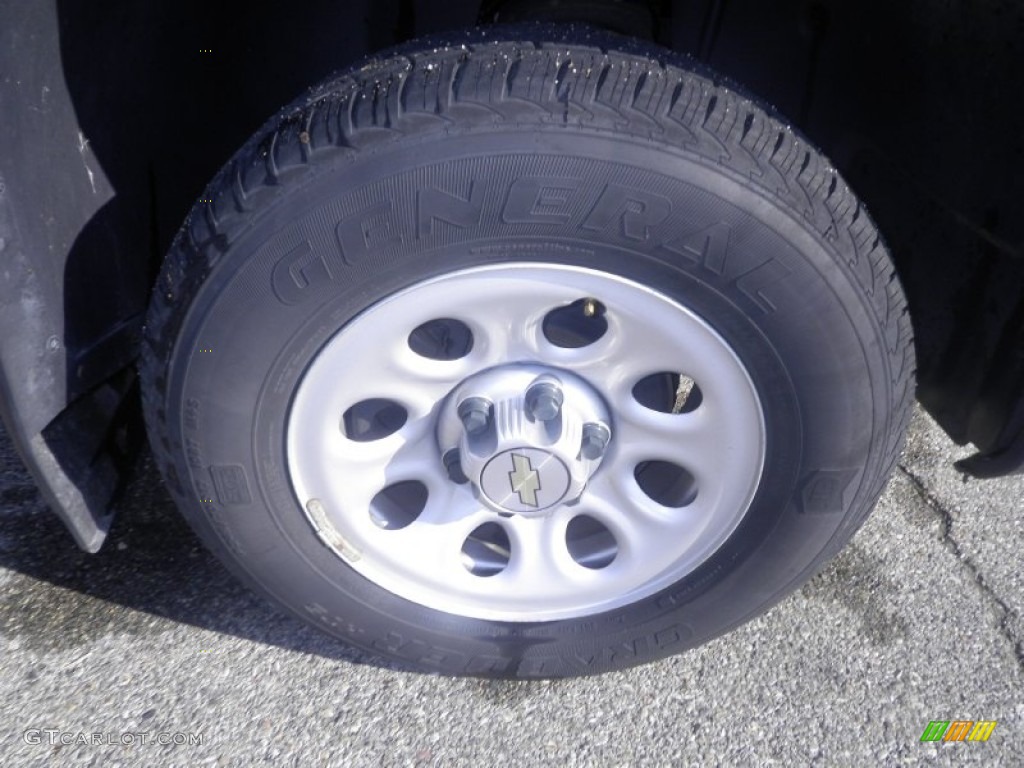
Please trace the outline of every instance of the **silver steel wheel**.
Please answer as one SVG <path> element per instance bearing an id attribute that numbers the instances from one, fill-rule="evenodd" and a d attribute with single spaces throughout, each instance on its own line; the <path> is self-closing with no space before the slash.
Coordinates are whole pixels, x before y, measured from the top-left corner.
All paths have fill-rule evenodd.
<path id="1" fill-rule="evenodd" d="M 534 621 L 579 617 L 624 606 L 676 582 L 708 558 L 732 534 L 750 504 L 764 466 L 765 427 L 758 395 L 740 359 L 704 320 L 656 290 L 612 274 L 568 266 L 523 263 L 463 270 L 419 283 L 372 306 L 341 329 L 314 358 L 297 389 L 287 421 L 287 462 L 294 491 L 322 542 L 367 579 L 408 600 L 452 614 L 491 620 Z"/>

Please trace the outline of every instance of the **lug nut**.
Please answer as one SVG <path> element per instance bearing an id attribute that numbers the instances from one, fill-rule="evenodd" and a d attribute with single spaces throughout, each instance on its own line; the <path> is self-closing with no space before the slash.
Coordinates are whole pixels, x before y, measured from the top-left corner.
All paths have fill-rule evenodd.
<path id="1" fill-rule="evenodd" d="M 564 398 L 561 388 L 552 381 L 542 381 L 531 385 L 526 394 L 526 407 L 536 420 L 546 422 L 552 420 L 559 414 Z"/>
<path id="2" fill-rule="evenodd" d="M 458 448 L 454 448 L 444 453 L 442 459 L 447 473 L 450 480 L 457 484 L 464 484 L 469 481 L 461 466 L 461 456 Z"/>
<path id="3" fill-rule="evenodd" d="M 481 397 L 469 397 L 461 402 L 458 407 L 457 412 L 467 434 L 476 435 L 482 432 L 487 428 L 490 418 L 491 402 Z"/>
<path id="4" fill-rule="evenodd" d="M 583 426 L 582 432 L 581 449 L 581 454 L 585 459 L 592 460 L 599 458 L 604 454 L 610 439 L 610 430 L 602 424 L 598 423 L 588 423 Z"/>

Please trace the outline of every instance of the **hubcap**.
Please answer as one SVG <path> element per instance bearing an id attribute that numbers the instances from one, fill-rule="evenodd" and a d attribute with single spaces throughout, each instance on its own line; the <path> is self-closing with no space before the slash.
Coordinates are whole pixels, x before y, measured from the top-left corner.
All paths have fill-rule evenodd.
<path id="1" fill-rule="evenodd" d="M 662 293 L 616 275 L 576 267 L 520 263 L 467 269 L 422 282 L 380 301 L 349 322 L 317 353 L 299 383 L 286 422 L 286 451 L 291 482 L 308 521 L 324 545 L 365 578 L 409 601 L 458 615 L 508 621 L 539 621 L 583 616 L 627 605 L 679 581 L 717 550 L 742 520 L 759 482 L 764 459 L 764 423 L 758 394 L 739 358 L 707 322 Z"/>
<path id="2" fill-rule="evenodd" d="M 545 513 L 559 503 L 575 502 L 583 492 L 589 479 L 599 467 L 604 451 L 586 450 L 594 434 L 602 435 L 607 448 L 610 417 L 600 397 L 585 381 L 569 373 L 536 365 L 514 364 L 501 366 L 467 378 L 447 399 L 438 422 L 438 443 L 443 456 L 457 456 L 460 475 L 470 481 L 478 499 L 494 511 L 506 514 L 535 515 Z M 451 472 L 453 459 L 446 465 Z"/>

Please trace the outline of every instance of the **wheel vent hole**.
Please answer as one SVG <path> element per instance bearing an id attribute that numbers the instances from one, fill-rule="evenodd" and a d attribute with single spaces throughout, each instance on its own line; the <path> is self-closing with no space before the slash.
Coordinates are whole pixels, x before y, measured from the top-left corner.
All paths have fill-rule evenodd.
<path id="1" fill-rule="evenodd" d="M 634 470 L 634 476 L 638 484 L 645 494 L 657 503 L 667 507 L 683 507 L 693 502 L 697 495 L 697 483 L 693 475 L 684 468 L 669 462 L 658 460 L 652 460 L 639 463 Z"/>
<path id="2" fill-rule="evenodd" d="M 507 568 L 511 555 L 511 544 L 505 529 L 497 523 L 489 522 L 477 527 L 467 538 L 461 548 L 463 566 L 474 575 L 484 577 L 494 576 Z"/>
<path id="3" fill-rule="evenodd" d="M 412 331 L 408 338 L 408 345 L 417 354 L 430 359 L 442 361 L 451 361 L 461 359 L 471 352 L 474 341 L 473 334 L 468 326 L 460 320 L 449 318 L 439 318 L 423 323 Z"/>
<path id="4" fill-rule="evenodd" d="M 605 317 L 606 309 L 602 303 L 592 298 L 585 298 L 548 312 L 543 321 L 542 327 L 545 338 L 554 345 L 563 348 L 579 348 L 587 346 L 597 341 L 607 332 L 608 323 Z"/>
<path id="5" fill-rule="evenodd" d="M 599 569 L 607 567 L 616 557 L 618 550 L 617 542 L 609 529 L 595 518 L 581 514 L 570 521 L 566 530 L 566 544 L 570 555 L 577 564 L 590 569 Z"/>
<path id="6" fill-rule="evenodd" d="M 342 420 L 342 431 L 348 439 L 358 442 L 367 442 L 382 439 L 399 430 L 406 422 L 408 415 L 404 407 L 391 400 L 374 398 L 358 402 L 345 411 Z"/>
<path id="7" fill-rule="evenodd" d="M 701 405 L 703 397 L 700 389 L 693 378 L 685 374 L 669 372 L 660 372 L 646 376 L 635 385 L 632 391 L 634 398 L 644 407 L 662 413 L 670 414 L 689 413 L 694 411 Z"/>
<path id="8" fill-rule="evenodd" d="M 416 520 L 425 507 L 428 495 L 427 487 L 420 481 L 411 480 L 395 483 L 378 492 L 371 501 L 369 510 L 372 521 L 381 528 L 389 530 L 396 530 L 404 528 Z"/>

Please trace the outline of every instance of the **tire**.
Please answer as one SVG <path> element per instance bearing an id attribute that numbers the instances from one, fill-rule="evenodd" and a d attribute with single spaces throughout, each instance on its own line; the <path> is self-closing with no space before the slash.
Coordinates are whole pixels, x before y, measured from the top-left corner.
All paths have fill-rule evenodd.
<path id="1" fill-rule="evenodd" d="M 180 509 L 208 546 L 247 584 L 302 619 L 346 642 L 420 671 L 491 677 L 561 677 L 619 669 L 692 648 L 762 613 L 811 576 L 850 539 L 872 507 L 897 459 L 909 416 L 913 369 L 910 321 L 888 254 L 869 216 L 825 158 L 764 106 L 670 54 L 608 37 L 575 40 L 556 28 L 534 27 L 514 33 L 481 32 L 388 54 L 320 84 L 265 125 L 218 174 L 188 217 L 162 267 L 149 312 L 141 364 L 147 422 L 155 454 Z"/>

